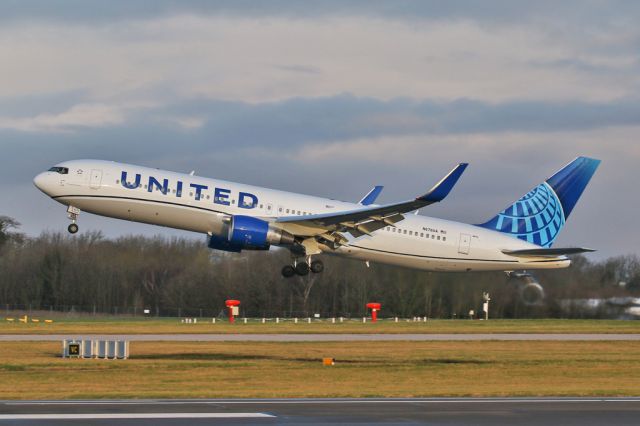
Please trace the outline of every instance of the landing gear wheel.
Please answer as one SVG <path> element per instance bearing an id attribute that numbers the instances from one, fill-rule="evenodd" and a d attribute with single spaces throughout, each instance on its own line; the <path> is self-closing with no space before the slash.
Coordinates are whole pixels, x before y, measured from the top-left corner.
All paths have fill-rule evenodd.
<path id="1" fill-rule="evenodd" d="M 311 262 L 310 268 L 313 273 L 319 273 L 323 271 L 324 269 L 324 265 L 322 261 L 318 260 Z"/>
<path id="2" fill-rule="evenodd" d="M 77 224 L 73 223 L 68 226 L 68 232 L 72 234 L 74 234 L 78 232 L 79 228 Z"/>
<path id="3" fill-rule="evenodd" d="M 283 277 L 288 278 L 289 278 L 295 275 L 296 271 L 293 266 L 289 265 L 285 265 L 282 269 L 281 274 L 282 272 Z"/>
<path id="4" fill-rule="evenodd" d="M 310 269 L 308 264 L 305 262 L 299 262 L 295 267 L 295 271 L 298 275 L 303 276 L 309 275 L 308 274 Z"/>

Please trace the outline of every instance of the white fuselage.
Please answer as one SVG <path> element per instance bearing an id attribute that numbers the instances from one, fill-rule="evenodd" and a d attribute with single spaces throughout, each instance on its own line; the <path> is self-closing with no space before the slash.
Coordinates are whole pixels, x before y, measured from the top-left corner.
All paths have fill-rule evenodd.
<path id="1" fill-rule="evenodd" d="M 293 193 L 133 165 L 97 160 L 74 160 L 57 165 L 68 169 L 68 173 L 44 172 L 35 178 L 36 185 L 45 193 L 62 204 L 73 206 L 87 212 L 115 218 L 163 226 L 213 235 L 222 235 L 225 231 L 226 218 L 236 215 L 251 216 L 273 222 L 278 217 L 328 213 L 352 210 L 363 207 L 357 204 Z M 565 256 L 544 259 L 515 257 L 504 254 L 502 250 L 521 250 L 539 247 L 530 243 L 477 226 L 428 217 L 409 214 L 394 227 L 388 226 L 365 236 L 354 238 L 350 236 L 348 243 L 334 250 L 325 248 L 325 252 L 363 260 L 433 271 L 508 271 L 528 269 L 547 269 L 567 267 L 570 262 Z M 125 182 L 121 182 L 125 171 Z"/>

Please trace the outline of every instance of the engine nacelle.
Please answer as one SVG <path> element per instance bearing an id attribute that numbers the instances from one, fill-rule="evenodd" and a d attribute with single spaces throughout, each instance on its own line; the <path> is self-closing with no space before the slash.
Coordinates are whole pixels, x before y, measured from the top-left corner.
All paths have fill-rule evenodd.
<path id="1" fill-rule="evenodd" d="M 520 297 L 524 304 L 531 306 L 540 305 L 544 299 L 545 295 L 543 287 L 538 283 L 534 281 L 521 286 L 519 293 L 520 293 Z"/>
<path id="2" fill-rule="evenodd" d="M 518 290 L 521 301 L 526 305 L 533 306 L 541 305 L 545 297 L 544 289 L 531 274 L 524 272 L 512 272 L 508 274 L 510 281 L 512 281 L 518 286 Z"/>
<path id="3" fill-rule="evenodd" d="M 295 240 L 293 235 L 281 229 L 274 227 L 271 223 L 254 217 L 238 215 L 230 218 L 227 225 L 223 229 L 222 236 L 212 236 L 209 241 L 209 247 L 215 249 L 233 252 L 239 252 L 244 249 L 251 250 L 268 250 L 271 245 L 279 245 L 294 244 Z"/>
<path id="4" fill-rule="evenodd" d="M 243 247 L 241 245 L 230 242 L 226 238 L 213 235 L 209 239 L 208 246 L 209 248 L 223 251 L 240 253 Z"/>

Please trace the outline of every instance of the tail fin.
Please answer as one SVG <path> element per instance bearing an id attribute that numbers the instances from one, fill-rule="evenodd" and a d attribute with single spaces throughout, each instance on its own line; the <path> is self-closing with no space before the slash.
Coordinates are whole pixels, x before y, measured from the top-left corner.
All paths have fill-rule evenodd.
<path id="1" fill-rule="evenodd" d="M 489 221 L 479 226 L 507 234 L 543 247 L 551 247 L 590 180 L 600 163 L 600 160 L 583 157 L 578 157 L 547 180 L 535 188 Z"/>

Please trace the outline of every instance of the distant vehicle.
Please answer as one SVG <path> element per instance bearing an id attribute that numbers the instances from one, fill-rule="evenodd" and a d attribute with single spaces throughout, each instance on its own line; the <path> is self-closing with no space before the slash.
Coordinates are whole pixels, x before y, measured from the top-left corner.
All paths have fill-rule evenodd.
<path id="1" fill-rule="evenodd" d="M 383 187 L 377 186 L 357 204 L 287 192 L 133 165 L 99 160 L 77 160 L 63 162 L 36 176 L 34 182 L 39 189 L 68 208 L 70 233 L 78 232 L 77 220 L 81 211 L 121 219 L 209 234 L 209 248 L 233 252 L 244 250 L 268 250 L 272 245 L 285 247 L 291 251 L 292 262 L 281 269 L 284 277 L 322 272 L 323 261 L 313 257 L 321 253 L 340 255 L 369 262 L 376 262 L 430 271 L 513 271 L 562 268 L 570 265 L 567 255 L 592 251 L 585 248 L 552 248 L 553 243 L 601 161 L 580 156 L 484 224 L 472 225 L 423 216 L 407 214 L 445 199 L 466 169 L 467 163 L 459 164 L 429 191 L 413 199 L 391 204 L 379 205 L 373 204 Z"/>

